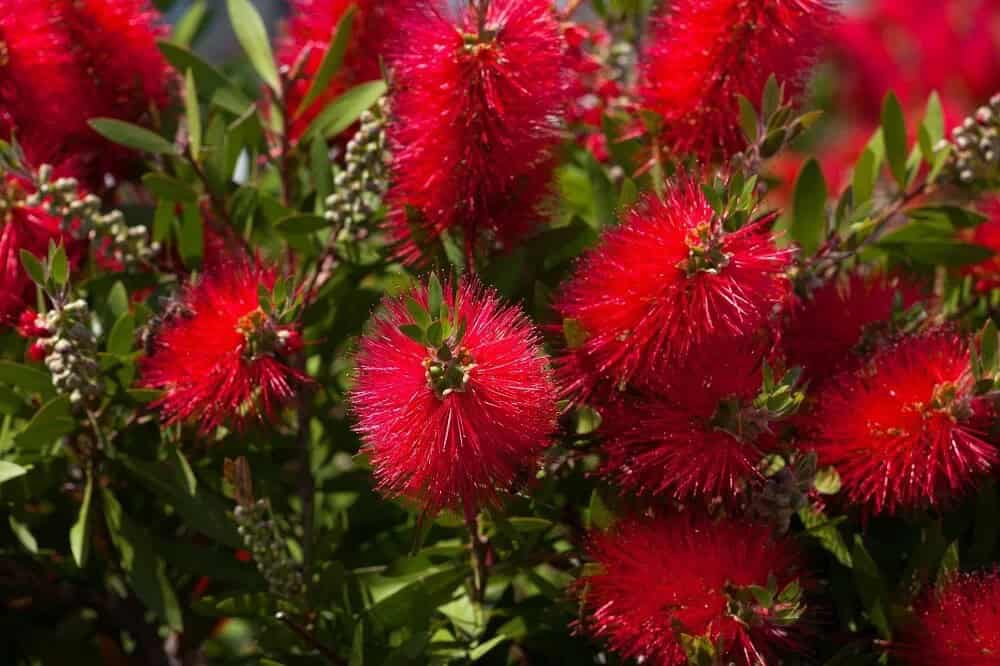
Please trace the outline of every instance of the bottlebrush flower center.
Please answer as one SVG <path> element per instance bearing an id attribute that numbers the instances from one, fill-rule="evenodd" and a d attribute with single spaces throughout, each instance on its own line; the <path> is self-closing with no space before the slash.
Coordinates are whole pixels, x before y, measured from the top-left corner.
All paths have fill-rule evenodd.
<path id="1" fill-rule="evenodd" d="M 277 328 L 269 317 L 259 308 L 239 318 L 235 329 L 244 337 L 243 355 L 248 361 L 283 350 L 286 346 L 285 342 L 291 333 Z"/>
<path id="2" fill-rule="evenodd" d="M 431 355 L 426 358 L 423 363 L 426 370 L 427 383 L 438 399 L 443 399 L 453 392 L 464 392 L 469 382 L 470 373 L 475 366 L 474 360 L 466 348 L 461 346 L 454 350 L 446 342 L 435 350 L 431 349 Z"/>
<path id="3" fill-rule="evenodd" d="M 730 263 L 731 255 L 723 251 L 723 234 L 709 222 L 705 222 L 698 225 L 689 231 L 686 239 L 686 243 L 689 249 L 687 258 L 678 264 L 678 268 L 684 271 L 689 277 L 699 272 L 718 273 Z"/>
<path id="4" fill-rule="evenodd" d="M 727 433 L 740 442 L 754 442 L 760 434 L 768 430 L 768 419 L 766 414 L 751 405 L 744 405 L 737 397 L 721 400 L 709 423 L 714 429 Z"/>
<path id="5" fill-rule="evenodd" d="M 961 391 L 959 386 L 953 382 L 944 382 L 935 386 L 932 395 L 931 401 L 925 406 L 919 404 L 914 406 L 922 410 L 926 419 L 933 413 L 945 413 L 954 421 L 964 421 L 971 417 L 972 409 L 968 397 Z"/>

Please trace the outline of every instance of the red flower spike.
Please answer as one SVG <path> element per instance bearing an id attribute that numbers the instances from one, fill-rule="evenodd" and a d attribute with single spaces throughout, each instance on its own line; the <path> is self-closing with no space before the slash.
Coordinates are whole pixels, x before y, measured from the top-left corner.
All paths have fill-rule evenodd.
<path id="1" fill-rule="evenodd" d="M 66 150 L 61 144 L 68 128 L 80 128 L 82 121 L 76 101 L 79 95 L 79 80 L 70 55 L 71 49 L 67 35 L 53 26 L 45 3 L 20 0 L 0 0 L 0 137 L 8 141 L 15 130 L 19 142 L 31 157 L 43 147 L 47 150 Z"/>
<path id="2" fill-rule="evenodd" d="M 0 291 L 0 326 L 18 324 L 18 318 L 27 306 L 35 302 L 36 287 L 23 267 L 19 251 L 24 250 L 38 256 L 44 256 L 47 252 L 50 241 L 60 242 L 65 240 L 60 227 L 60 220 L 39 209 L 15 205 L 4 214 L 0 210 L 0 284 L 4 285 Z"/>
<path id="3" fill-rule="evenodd" d="M 388 229 L 400 258 L 408 263 L 419 263 L 443 232 L 458 231 L 464 236 L 466 254 L 471 256 L 480 240 L 508 246 L 537 224 L 539 203 L 549 189 L 553 165 L 551 154 L 559 140 L 558 127 L 567 96 L 564 78 L 561 33 L 550 3 L 543 0 L 492 0 L 480 27 L 476 9 L 468 5 L 454 24 L 441 10 L 422 4 L 400 18 L 401 47 L 391 58 L 395 86 L 391 100 L 393 118 L 387 133 L 393 156 Z"/>
<path id="4" fill-rule="evenodd" d="M 579 586 L 584 595 L 585 624 L 595 636 L 606 640 L 612 649 L 626 659 L 636 659 L 652 666 L 681 666 L 689 663 L 682 637 L 702 637 L 721 648 L 720 661 L 747 666 L 770 662 L 776 652 L 804 651 L 801 590 L 796 588 L 803 569 L 800 555 L 791 539 L 774 539 L 768 526 L 726 521 L 714 522 L 677 515 L 653 519 L 627 520 L 608 533 L 593 534 L 589 553 L 602 570 L 581 580 Z M 755 585 L 766 589 L 774 585 L 780 599 L 768 608 L 746 601 L 741 591 Z"/>
<path id="5" fill-rule="evenodd" d="M 623 386 L 638 375 L 655 373 L 669 364 L 685 363 L 689 356 L 712 353 L 752 337 L 764 327 L 776 305 L 785 298 L 789 285 L 784 273 L 792 253 L 777 248 L 769 228 L 771 218 L 761 219 L 733 232 L 723 232 L 697 183 L 683 180 L 672 187 L 662 201 L 650 195 L 628 212 L 622 225 L 606 233 L 600 246 L 585 256 L 557 300 L 556 307 L 565 319 L 576 320 L 587 338 L 572 354 L 584 357 L 560 364 L 563 383 L 574 395 L 585 398 L 602 380 Z M 588 367 L 594 372 L 577 372 Z"/>
<path id="6" fill-rule="evenodd" d="M 182 295 L 176 315 L 164 322 L 156 337 L 152 354 L 142 362 L 143 385 L 164 390 L 166 394 L 154 404 L 161 408 L 165 422 L 196 421 L 202 433 L 208 433 L 218 426 L 230 422 L 241 428 L 252 418 L 273 418 L 279 406 L 292 400 L 301 386 L 309 382 L 308 377 L 288 365 L 284 358 L 301 347 L 296 327 L 276 325 L 259 307 L 258 286 L 272 288 L 276 278 L 275 271 L 241 259 L 212 267 Z"/>
<path id="7" fill-rule="evenodd" d="M 921 291 L 918 285 L 905 279 L 880 276 L 865 276 L 854 272 L 845 280 L 832 279 L 823 284 L 806 299 L 791 296 L 783 324 L 782 339 L 787 365 L 802 367 L 806 378 L 817 382 L 829 377 L 839 368 L 854 367 L 860 359 L 859 352 L 877 342 L 879 330 L 887 333 L 895 304 L 897 300 L 903 309 L 909 308 L 921 299 Z"/>
<path id="8" fill-rule="evenodd" d="M 664 122 L 662 141 L 676 155 L 692 154 L 707 162 L 716 159 L 726 159 L 745 147 L 746 141 L 740 128 L 737 96 L 741 94 L 756 104 L 769 76 L 773 73 L 789 95 L 795 95 L 801 90 L 807 67 L 821 43 L 834 14 L 825 0 L 679 0 L 668 4 L 657 20 L 650 45 L 644 56 L 641 72 L 640 97 L 643 104 L 660 115 Z"/>
<path id="9" fill-rule="evenodd" d="M 1000 576 L 997 572 L 957 575 L 938 589 L 930 591 L 917 603 L 914 623 L 904 633 L 894 652 L 908 666 L 940 666 L 948 664 L 961 664 L 969 666 L 995 666 L 1000 654 Z"/>
<path id="10" fill-rule="evenodd" d="M 385 301 L 386 312 L 377 320 L 373 331 L 362 340 L 357 361 L 358 376 L 351 400 L 366 451 L 370 453 L 379 489 L 386 494 L 407 496 L 421 502 L 431 515 L 444 507 L 461 509 L 470 516 L 482 505 L 496 502 L 498 492 L 509 489 L 538 459 L 556 425 L 555 389 L 537 332 L 519 309 L 502 305 L 495 293 L 470 282 L 461 282 L 457 294 L 444 297 L 452 322 L 465 322 L 465 332 L 457 343 L 453 334 L 442 345 L 443 352 L 409 338 L 402 328 L 415 322 L 406 303 L 428 305 L 428 289 L 421 286 L 411 292 L 411 301 L 395 299 Z M 435 365 L 454 380 L 443 389 L 435 381 Z M 442 360 L 445 356 L 455 360 L 451 365 Z"/>
<path id="11" fill-rule="evenodd" d="M 290 16 L 278 45 L 276 58 L 283 68 L 299 67 L 298 75 L 286 91 L 286 104 L 293 119 L 289 133 L 292 141 L 298 141 L 313 120 L 327 104 L 354 85 L 381 77 L 379 58 L 393 34 L 394 6 L 396 0 L 292 0 L 290 10 Z M 334 30 L 351 5 L 355 6 L 350 42 L 341 67 L 322 94 L 301 114 L 299 109 L 318 71 Z"/>
<path id="12" fill-rule="evenodd" d="M 971 393 L 973 380 L 967 344 L 954 334 L 938 331 L 908 338 L 878 351 L 859 369 L 842 372 L 824 384 L 816 400 L 802 445 L 816 450 L 820 464 L 836 466 L 847 498 L 871 514 L 892 514 L 899 510 L 942 505 L 948 498 L 967 489 L 977 475 L 985 472 L 998 460 L 997 450 L 983 439 L 984 434 L 976 425 L 981 406 Z"/>
<path id="13" fill-rule="evenodd" d="M 684 501 L 696 498 L 712 499 L 719 498 L 728 503 L 735 503 L 742 495 L 746 481 L 759 473 L 757 468 L 773 439 L 763 415 L 753 410 L 752 402 L 761 389 L 762 379 L 760 365 L 763 355 L 745 350 L 736 354 L 716 353 L 682 367 L 675 367 L 644 386 L 642 395 L 615 402 L 602 410 L 605 462 L 602 471 L 628 491 L 642 495 L 665 496 Z"/>

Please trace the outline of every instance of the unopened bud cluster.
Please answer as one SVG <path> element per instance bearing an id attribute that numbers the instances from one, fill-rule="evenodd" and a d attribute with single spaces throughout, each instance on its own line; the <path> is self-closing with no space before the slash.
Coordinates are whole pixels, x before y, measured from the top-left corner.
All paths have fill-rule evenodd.
<path id="1" fill-rule="evenodd" d="M 35 323 L 39 329 L 45 329 L 50 335 L 38 339 L 38 344 L 46 353 L 44 361 L 52 376 L 53 384 L 60 393 L 68 397 L 73 407 L 81 409 L 94 406 L 100 399 L 102 391 L 97 360 L 97 348 L 95 336 L 89 327 L 89 311 L 85 300 L 76 300 L 64 305 L 57 305 L 44 315 L 40 315 Z"/>
<path id="2" fill-rule="evenodd" d="M 325 216 L 339 231 L 339 240 L 346 240 L 355 237 L 354 228 L 368 220 L 378 209 L 388 186 L 387 174 L 390 157 L 386 147 L 386 131 L 387 101 L 383 96 L 374 112 L 370 110 L 363 113 L 360 119 L 360 128 L 348 143 L 346 149 L 344 168 L 336 174 L 334 180 L 335 192 L 325 200 L 326 209 Z"/>
<path id="3" fill-rule="evenodd" d="M 965 119 L 962 124 L 954 129 L 952 135 L 952 154 L 950 158 L 949 171 L 951 179 L 963 185 L 990 188 L 1000 185 L 1000 92 L 991 98 L 988 105 L 981 106 L 972 116 Z"/>
<path id="4" fill-rule="evenodd" d="M 234 512 L 235 519 L 238 524 L 238 531 L 246 548 L 250 551 L 259 570 L 268 583 L 272 593 L 288 599 L 295 599 L 301 596 L 304 591 L 302 575 L 297 564 L 292 558 L 271 515 L 268 500 L 260 499 L 246 506 L 237 506 Z"/>
<path id="5" fill-rule="evenodd" d="M 91 193 L 81 197 L 77 180 L 73 178 L 59 178 L 52 181 L 52 167 L 44 164 L 38 171 L 37 192 L 27 199 L 27 204 L 33 206 L 42 206 L 49 214 L 61 218 L 63 230 L 77 238 L 86 239 L 92 242 L 107 240 L 107 246 L 102 248 L 112 259 L 127 267 L 148 261 L 160 251 L 159 243 L 149 241 L 149 230 L 144 225 L 128 226 L 121 211 L 115 209 L 103 214 L 101 198 Z"/>

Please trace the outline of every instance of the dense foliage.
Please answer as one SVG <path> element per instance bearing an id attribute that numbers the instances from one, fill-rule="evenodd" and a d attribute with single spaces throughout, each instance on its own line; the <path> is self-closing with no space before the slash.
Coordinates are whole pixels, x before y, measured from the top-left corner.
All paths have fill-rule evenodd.
<path id="1" fill-rule="evenodd" d="M 171 29 L 147 0 L 0 0 L 0 514 L 0 663 L 22 665 L 377 664 L 1000 664 L 1000 491 L 1000 198 L 1000 7 L 992 0 L 838 3 L 826 0 L 574 0 L 556 7 L 547 0 L 294 0 L 274 42 L 250 0 L 194 1 Z M 196 54 L 206 26 L 229 21 L 245 57 L 217 66 Z"/>

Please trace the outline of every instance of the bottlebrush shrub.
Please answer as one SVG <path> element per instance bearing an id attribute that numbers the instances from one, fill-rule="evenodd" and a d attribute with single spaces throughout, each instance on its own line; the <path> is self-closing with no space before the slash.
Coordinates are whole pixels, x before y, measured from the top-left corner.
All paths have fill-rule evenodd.
<path id="1" fill-rule="evenodd" d="M 918 109 L 912 83 L 899 79 L 906 105 L 891 93 L 853 105 L 878 111 L 878 128 L 859 129 L 848 110 L 821 113 L 853 66 L 809 68 L 829 47 L 837 4 L 810 0 L 685 0 L 657 3 L 548 3 L 541 0 L 295 0 L 284 23 L 268 27 L 248 0 L 185 3 L 163 15 L 140 0 L 0 0 L 0 664 L 41 664 L 698 664 L 994 663 L 997 538 L 1000 354 L 995 226 L 1000 172 L 1000 95 L 987 91 L 991 61 L 972 73 L 980 43 L 954 69 L 970 117 L 949 119 L 955 94 L 950 79 Z M 228 20 L 243 54 L 218 64 L 204 60 L 201 40 Z M 808 155 L 782 185 L 767 175 L 787 170 L 791 149 Z M 920 47 L 955 26 L 926 22 Z M 977 3 L 975 34 L 987 34 L 989 3 Z M 869 75 L 883 60 L 854 46 Z"/>

